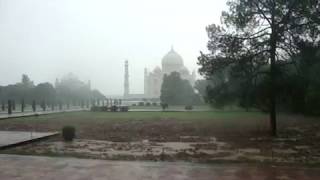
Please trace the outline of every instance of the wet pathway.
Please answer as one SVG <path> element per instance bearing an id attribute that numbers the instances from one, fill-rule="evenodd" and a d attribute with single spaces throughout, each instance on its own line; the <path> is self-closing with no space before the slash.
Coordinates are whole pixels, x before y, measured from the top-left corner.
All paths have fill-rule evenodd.
<path id="1" fill-rule="evenodd" d="M 9 114 L 5 112 L 1 112 L 0 115 L 0 120 L 12 118 L 28 117 L 30 116 L 41 115 L 45 115 L 59 113 L 67 112 L 71 112 L 84 111 L 88 109 L 83 109 L 77 108 L 77 109 L 61 110 L 63 111 L 58 110 L 52 111 L 39 111 L 35 112 L 29 111 L 21 113 L 23 112 L 15 112 L 9 115 Z"/>
<path id="2" fill-rule="evenodd" d="M 298 179 L 309 180 L 320 179 L 320 169 L 312 168 L 297 168 L 281 167 L 259 166 L 236 164 L 207 164 L 187 163 L 179 162 L 175 163 L 167 162 L 136 162 L 113 161 L 93 160 L 70 158 L 62 158 L 40 157 L 30 156 L 8 155 L 0 155 L 0 179 L 16 179 L 23 180 L 31 179 L 35 180 L 52 179 L 68 179 L 72 180 L 79 179 L 88 180 L 93 179 L 98 180 L 102 179 L 115 180 L 175 180 L 173 179 L 182 180 L 248 180 L 252 179 L 257 180 L 271 180 L 275 179 L 282 180 L 300 180 Z"/>
<path id="3" fill-rule="evenodd" d="M 58 132 L 35 132 L 29 131 L 31 132 L 19 131 L 0 131 L 0 149 L 3 149 L 17 145 L 35 141 L 38 140 L 49 137 L 59 134 Z"/>

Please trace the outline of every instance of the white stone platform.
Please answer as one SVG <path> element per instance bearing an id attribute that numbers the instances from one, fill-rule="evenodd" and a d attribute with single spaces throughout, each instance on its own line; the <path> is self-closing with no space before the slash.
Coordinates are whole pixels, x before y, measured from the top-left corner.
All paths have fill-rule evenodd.
<path id="1" fill-rule="evenodd" d="M 13 146 L 21 144 L 30 142 L 44 138 L 52 136 L 59 134 L 58 132 L 35 132 L 17 131 L 0 131 L 0 149 L 2 149 Z"/>

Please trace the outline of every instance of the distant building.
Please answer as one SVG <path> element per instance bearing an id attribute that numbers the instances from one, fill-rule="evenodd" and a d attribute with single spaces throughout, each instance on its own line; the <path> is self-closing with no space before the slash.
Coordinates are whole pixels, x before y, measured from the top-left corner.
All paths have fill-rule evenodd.
<path id="1" fill-rule="evenodd" d="M 173 72 L 178 72 L 183 80 L 184 79 L 185 79 L 189 81 L 192 86 L 194 85 L 196 77 L 194 70 L 191 74 L 190 72 L 184 65 L 183 59 L 177 52 L 176 53 L 172 47 L 171 49 L 162 59 L 162 69 L 158 66 L 154 68 L 154 70 L 150 72 L 146 69 L 145 68 L 144 77 L 144 94 L 146 98 L 159 98 L 161 94 L 161 88 L 164 74 L 170 75 Z"/>
<path id="2" fill-rule="evenodd" d="M 161 89 L 163 78 L 163 77 L 166 73 L 168 75 L 173 72 L 178 72 L 183 80 L 184 79 L 185 79 L 189 81 L 192 86 L 194 85 L 196 77 L 194 70 L 191 74 L 190 72 L 184 65 L 182 57 L 176 52 L 175 52 L 173 48 L 171 48 L 171 49 L 162 59 L 162 68 L 158 67 L 159 66 L 155 67 L 153 71 L 149 72 L 147 68 L 145 68 L 144 73 L 144 93 L 142 94 L 130 94 L 129 89 L 129 80 L 128 61 L 125 61 L 124 85 L 124 98 L 127 99 L 159 99 L 161 94 Z"/>

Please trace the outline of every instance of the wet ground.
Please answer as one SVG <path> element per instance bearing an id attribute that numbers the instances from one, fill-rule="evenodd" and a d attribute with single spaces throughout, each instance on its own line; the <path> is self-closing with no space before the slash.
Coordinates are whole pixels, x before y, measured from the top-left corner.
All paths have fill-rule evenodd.
<path id="1" fill-rule="evenodd" d="M 35 112 L 31 111 L 33 110 L 28 110 L 23 112 L 19 111 L 15 111 L 11 113 L 13 114 L 9 114 L 5 111 L 0 111 L 0 120 L 3 120 L 11 118 L 31 117 L 33 116 L 46 115 L 59 113 L 70 112 L 74 112 L 87 110 L 88 109 L 76 108 L 71 108 L 73 109 L 57 110 L 51 110 L 43 111 L 39 110 Z"/>
<path id="2" fill-rule="evenodd" d="M 65 142 L 56 138 L 49 141 L 35 143 L 9 149 L 5 151 L 1 151 L 1 153 L 37 155 L 66 156 L 87 158 L 94 159 L 117 160 L 136 160 L 159 161 L 175 161 L 198 162 L 206 163 L 211 162 L 246 162 L 282 164 L 291 164 L 318 165 L 320 161 L 320 153 L 319 148 L 313 148 L 307 145 L 303 145 L 295 139 L 281 138 L 275 139 L 266 143 L 264 139 L 252 138 L 247 140 L 246 146 L 234 144 L 226 141 L 222 141 L 214 137 L 207 138 L 206 140 L 197 136 L 181 136 L 179 142 L 157 142 L 146 140 L 141 141 L 119 142 L 96 140 L 76 139 L 72 142 Z"/>
<path id="3" fill-rule="evenodd" d="M 22 131 L 0 131 L 0 149 L 3 149 L 9 146 L 14 146 L 12 145 L 24 143 L 29 141 L 33 141 L 39 139 L 45 138 L 51 136 L 59 134 L 56 132 L 46 132 L 48 133 L 40 132 L 31 132 L 33 131 L 28 132 Z"/>
<path id="4" fill-rule="evenodd" d="M 0 179 L 13 180 L 30 180 L 28 179 L 39 180 L 47 179 L 54 180 L 67 179 L 71 180 L 76 179 L 90 180 L 93 179 L 98 180 L 102 179 L 115 180 L 161 180 L 211 180 L 271 180 L 311 180 L 320 179 L 320 169 L 312 168 L 287 167 L 267 166 L 255 166 L 243 164 L 208 164 L 186 163 L 177 162 L 173 163 L 169 162 L 139 162 L 117 161 L 89 160 L 85 159 L 65 158 L 55 158 L 12 155 L 0 155 L 1 162 L 0 167 Z"/>
<path id="5" fill-rule="evenodd" d="M 161 112 L 143 113 L 103 113 L 79 112 L 77 113 L 53 114 L 53 115 L 5 120 L 0 121 L 0 129 L 13 131 L 26 131 L 30 129 L 41 132 L 60 131 L 65 125 L 73 125 L 76 129 L 76 140 L 72 143 L 65 143 L 62 138 L 58 137 L 44 141 L 0 151 L 3 154 L 20 154 L 74 157 L 109 160 L 137 160 L 160 161 L 211 162 L 250 162 L 266 164 L 280 164 L 320 166 L 320 135 L 319 130 L 320 126 L 319 119 L 312 119 L 300 116 L 293 116 L 283 115 L 279 117 L 279 132 L 277 138 L 273 138 L 268 135 L 268 117 L 261 113 L 203 112 L 175 112 L 165 113 Z"/>

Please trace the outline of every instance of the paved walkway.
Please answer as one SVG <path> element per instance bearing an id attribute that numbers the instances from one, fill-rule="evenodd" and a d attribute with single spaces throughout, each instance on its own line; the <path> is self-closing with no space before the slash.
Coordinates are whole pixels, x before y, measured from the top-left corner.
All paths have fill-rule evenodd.
<path id="1" fill-rule="evenodd" d="M 32 141 L 39 140 L 48 137 L 53 136 L 58 134 L 58 132 L 33 132 L 15 131 L 0 131 L 0 149 L 2 149 L 6 148 L 20 144 L 26 143 Z"/>
<path id="2" fill-rule="evenodd" d="M 14 113 L 10 115 L 6 113 L 0 113 L 0 120 L 4 119 L 13 118 L 25 117 L 39 115 L 43 115 L 59 113 L 66 112 L 74 112 L 88 110 L 86 109 L 68 109 L 70 110 L 65 110 L 59 111 L 61 110 L 51 111 L 44 111 L 30 112 L 32 111 L 21 113 L 23 112 L 14 112 Z"/>
<path id="3" fill-rule="evenodd" d="M 13 180 L 41 180 L 45 179 L 56 180 L 66 179 L 71 180 L 106 180 L 104 179 L 113 180 L 185 180 L 271 180 L 275 179 L 280 180 L 311 180 L 320 179 L 320 173 L 319 169 L 275 167 L 263 166 L 250 166 L 238 164 L 231 165 L 225 164 L 216 164 L 216 165 L 189 163 L 151 162 L 134 162 L 112 161 L 93 160 L 69 158 L 60 158 L 40 157 L 30 156 L 8 155 L 0 155 L 0 179 Z"/>
<path id="4" fill-rule="evenodd" d="M 213 110 L 204 110 L 198 109 L 192 110 L 176 109 L 167 109 L 163 112 L 206 112 L 211 111 Z M 129 112 L 162 112 L 164 111 L 161 109 L 129 109 Z"/>

